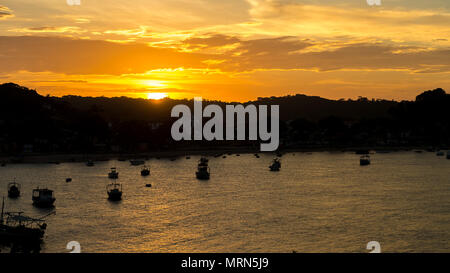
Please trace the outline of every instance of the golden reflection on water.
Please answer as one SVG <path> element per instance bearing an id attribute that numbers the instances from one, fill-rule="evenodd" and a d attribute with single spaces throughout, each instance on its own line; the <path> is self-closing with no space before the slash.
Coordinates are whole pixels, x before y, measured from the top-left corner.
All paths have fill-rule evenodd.
<path id="1" fill-rule="evenodd" d="M 325 153 L 289 153 L 282 157 L 282 170 L 278 173 L 268 172 L 268 166 L 274 155 L 263 155 L 258 159 L 249 154 L 210 159 L 211 181 L 195 180 L 195 169 L 198 157 L 187 160 L 183 157 L 175 161 L 152 159 L 146 162 L 151 168 L 151 176 L 144 178 L 140 176 L 140 167 L 130 166 L 129 162 L 98 162 L 90 169 L 83 163 L 64 163 L 59 165 L 37 164 L 9 165 L 0 169 L 0 195 L 6 195 L 6 184 L 14 179 L 22 185 L 22 196 L 17 200 L 5 200 L 9 211 L 23 210 L 30 216 L 44 215 L 47 211 L 31 207 L 31 189 L 37 186 L 46 186 L 55 190 L 57 214 L 49 219 L 43 252 L 68 252 L 65 248 L 68 241 L 79 241 L 83 252 L 293 252 L 368 252 L 365 248 L 368 241 L 380 241 L 383 252 L 450 252 L 450 161 L 430 153 L 401 152 L 372 155 L 372 166 L 359 167 L 359 156 L 349 153 Z M 118 203 L 108 202 L 106 194 L 107 172 L 114 165 L 120 173 L 119 181 L 124 184 L 124 199 Z M 73 177 L 73 183 L 65 183 L 65 177 Z M 144 187 L 151 182 L 152 188 Z"/>

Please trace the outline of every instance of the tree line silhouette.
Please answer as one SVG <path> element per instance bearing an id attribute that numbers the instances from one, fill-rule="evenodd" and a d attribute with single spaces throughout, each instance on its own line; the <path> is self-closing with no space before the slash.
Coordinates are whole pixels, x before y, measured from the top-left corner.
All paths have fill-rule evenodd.
<path id="1" fill-rule="evenodd" d="M 168 150 L 211 149 L 220 147 L 247 148 L 259 147 L 259 143 L 249 141 L 239 142 L 176 142 L 171 139 L 170 129 L 175 119 L 169 117 L 172 107 L 179 104 L 193 106 L 193 100 L 177 100 L 166 98 L 159 101 L 124 97 L 113 98 L 72 96 L 56 97 L 39 95 L 36 91 L 13 83 L 0 84 L 0 154 L 11 155 L 42 153 L 132 153 Z M 361 97 L 356 100 L 330 100 L 318 97 L 302 95 L 263 98 L 243 104 L 280 105 L 280 124 L 281 148 L 313 148 L 384 147 L 431 147 L 440 148 L 449 146 L 450 134 L 450 96 L 442 88 L 424 92 L 416 97 L 416 101 L 405 101 L 371 100 Z M 217 104 L 224 108 L 227 103 L 218 101 L 204 101 L 204 105 L 210 103 Z"/>

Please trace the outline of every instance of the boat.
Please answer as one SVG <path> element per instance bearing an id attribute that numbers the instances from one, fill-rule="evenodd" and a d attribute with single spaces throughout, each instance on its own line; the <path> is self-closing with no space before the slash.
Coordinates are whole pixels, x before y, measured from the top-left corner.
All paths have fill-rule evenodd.
<path id="1" fill-rule="evenodd" d="M 202 180 L 209 180 L 210 178 L 210 169 L 208 165 L 208 159 L 202 157 L 199 161 L 196 174 L 197 179 Z"/>
<path id="2" fill-rule="evenodd" d="M 114 167 L 110 169 L 112 170 L 108 173 L 108 177 L 111 179 L 118 179 L 119 177 L 119 173 L 118 173 L 116 168 Z"/>
<path id="3" fill-rule="evenodd" d="M 144 160 L 130 160 L 131 165 L 136 166 L 142 165 L 146 163 L 145 162 Z"/>
<path id="4" fill-rule="evenodd" d="M 33 190 L 32 196 L 33 204 L 34 206 L 44 208 L 53 207 L 55 202 L 56 198 L 54 197 L 53 190 L 51 190 L 46 188 L 42 189 L 38 188 Z"/>
<path id="5" fill-rule="evenodd" d="M 371 160 L 369 155 L 364 155 L 360 157 L 360 165 L 363 166 L 369 165 L 371 164 Z"/>
<path id="6" fill-rule="evenodd" d="M 37 219 L 33 218 L 23 215 L 23 212 L 4 212 L 4 199 L 3 197 L 0 219 L 0 243 L 3 245 L 14 245 L 19 244 L 23 247 L 28 246 L 34 248 L 40 248 L 40 243 L 42 242 L 47 226 L 44 219 L 49 216 L 55 213 L 54 211 L 42 217 Z"/>
<path id="7" fill-rule="evenodd" d="M 72 182 L 72 178 L 66 178 L 66 182 L 68 183 Z"/>
<path id="8" fill-rule="evenodd" d="M 118 183 L 112 183 L 108 185 L 107 188 L 108 199 L 112 201 L 120 201 L 122 198 L 122 184 Z"/>
<path id="9" fill-rule="evenodd" d="M 93 161 L 92 160 L 88 160 L 86 163 L 86 166 L 91 167 L 95 165 Z"/>
<path id="10" fill-rule="evenodd" d="M 141 176 L 149 176 L 150 174 L 150 169 L 146 166 L 145 165 L 141 171 Z"/>
<path id="11" fill-rule="evenodd" d="M 445 155 L 444 151 L 438 151 L 437 153 L 436 151 L 436 156 L 444 156 Z"/>
<path id="12" fill-rule="evenodd" d="M 270 171 L 280 171 L 281 165 L 281 163 L 279 159 L 277 158 L 275 158 L 272 163 L 269 167 Z"/>
<path id="13" fill-rule="evenodd" d="M 446 158 L 449 159 L 450 159 L 450 151 L 447 151 L 447 153 Z"/>
<path id="14" fill-rule="evenodd" d="M 15 182 L 15 181 L 13 182 L 8 184 L 7 189 L 8 187 L 8 197 L 11 198 L 17 198 L 21 195 L 20 194 L 21 185 Z"/>

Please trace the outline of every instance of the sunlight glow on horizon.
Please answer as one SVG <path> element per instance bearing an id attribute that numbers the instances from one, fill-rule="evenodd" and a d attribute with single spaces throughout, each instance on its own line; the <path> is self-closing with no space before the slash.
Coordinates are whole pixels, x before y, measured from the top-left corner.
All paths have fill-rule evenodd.
<path id="1" fill-rule="evenodd" d="M 151 92 L 153 93 L 147 93 L 147 99 L 155 100 L 159 100 L 162 99 L 167 98 L 169 97 L 167 93 L 155 92 Z"/>

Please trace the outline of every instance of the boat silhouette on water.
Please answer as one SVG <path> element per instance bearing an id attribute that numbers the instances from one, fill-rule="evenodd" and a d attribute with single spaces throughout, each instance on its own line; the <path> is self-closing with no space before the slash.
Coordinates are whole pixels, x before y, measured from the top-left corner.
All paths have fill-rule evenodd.
<path id="1" fill-rule="evenodd" d="M 3 245 L 16 247 L 20 246 L 24 249 L 39 251 L 47 226 L 44 219 L 49 216 L 55 213 L 54 211 L 38 219 L 23 215 L 23 212 L 4 212 L 4 199 L 3 197 L 2 204 L 2 208 L 0 218 L 0 244 Z"/>
<path id="2" fill-rule="evenodd" d="M 8 197 L 11 198 L 17 198 L 19 197 L 21 192 L 20 193 L 21 185 L 15 182 L 15 181 L 13 182 L 8 184 L 7 189 L 8 187 Z"/>
<path id="3" fill-rule="evenodd" d="M 145 161 L 143 160 L 130 160 L 130 164 L 133 166 L 137 166 L 145 164 Z"/>
<path id="4" fill-rule="evenodd" d="M 281 167 L 281 163 L 279 159 L 277 158 L 275 158 L 272 163 L 269 167 L 270 171 L 276 172 L 274 171 L 280 171 Z"/>
<path id="5" fill-rule="evenodd" d="M 110 169 L 112 170 L 108 173 L 108 177 L 111 179 L 118 179 L 119 177 L 119 173 L 118 173 L 116 168 L 114 167 Z"/>
<path id="6" fill-rule="evenodd" d="M 371 160 L 369 155 L 364 155 L 360 157 L 360 165 L 362 166 L 366 166 L 371 164 Z"/>
<path id="7" fill-rule="evenodd" d="M 202 180 L 209 180 L 210 178 L 210 169 L 208 165 L 208 159 L 203 157 L 199 160 L 199 161 L 196 174 L 197 179 Z"/>
<path id="8" fill-rule="evenodd" d="M 122 198 L 122 184 L 118 183 L 112 183 L 108 185 L 107 188 L 108 199 L 112 201 L 120 201 Z"/>
<path id="9" fill-rule="evenodd" d="M 141 176 L 149 176 L 150 174 L 150 169 L 146 166 L 144 166 L 141 171 Z"/>
<path id="10" fill-rule="evenodd" d="M 90 160 L 89 160 L 86 162 L 86 166 L 91 167 L 93 167 L 95 165 L 94 161 Z"/>
<path id="11" fill-rule="evenodd" d="M 42 189 L 38 188 L 33 190 L 32 197 L 33 205 L 37 207 L 44 208 L 49 208 L 54 206 L 54 203 L 56 199 L 54 196 L 54 191 L 46 188 Z"/>

